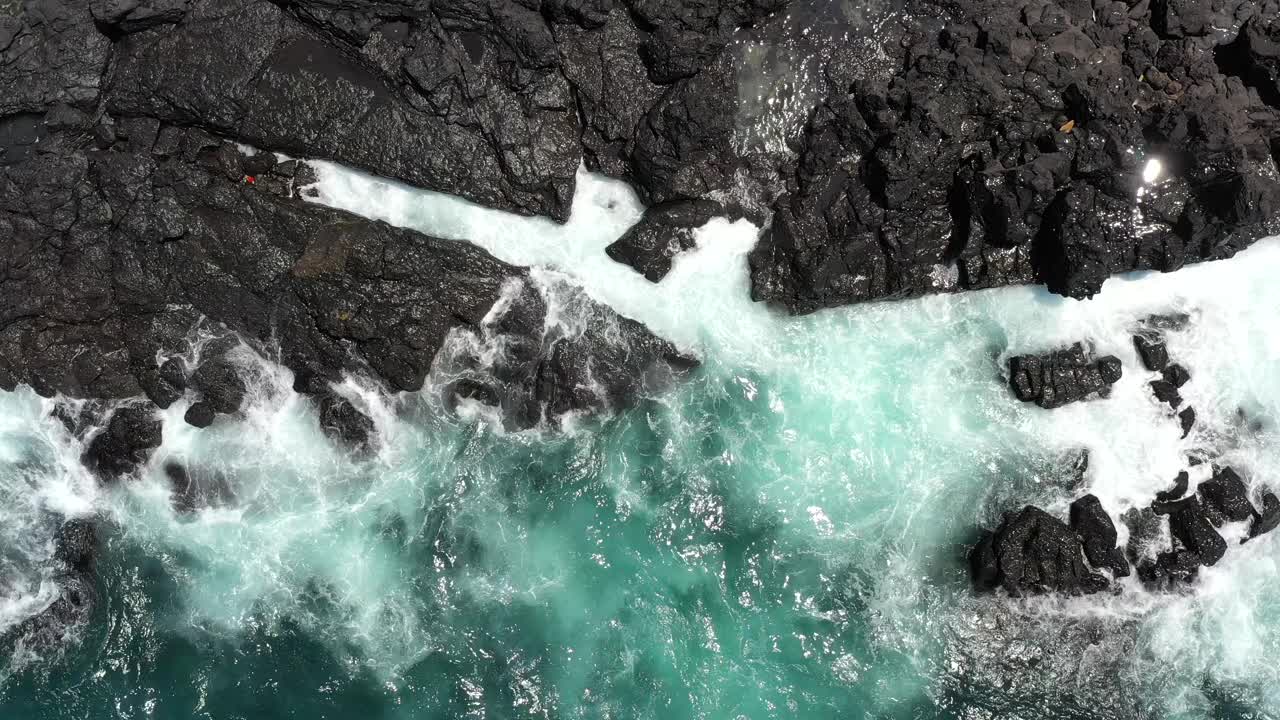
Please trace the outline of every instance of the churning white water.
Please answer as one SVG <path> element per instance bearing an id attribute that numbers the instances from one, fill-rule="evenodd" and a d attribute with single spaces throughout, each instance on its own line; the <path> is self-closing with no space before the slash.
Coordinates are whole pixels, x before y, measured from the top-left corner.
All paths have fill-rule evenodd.
<path id="1" fill-rule="evenodd" d="M 702 357 L 704 366 L 686 385 L 613 419 L 579 425 L 573 433 L 503 433 L 495 424 L 446 414 L 427 397 L 388 397 L 354 377 L 342 390 L 375 416 L 381 440 L 372 453 L 353 457 L 326 441 L 286 370 L 246 350 L 241 360 L 252 391 L 243 415 L 199 431 L 182 424 L 183 401 L 164 412 L 164 443 L 138 481 L 98 490 L 77 463 L 79 448 L 46 414 L 51 403 L 24 392 L 0 396 L 0 528 L 7 550 L 0 623 L 50 601 L 46 567 L 56 516 L 100 512 L 111 520 L 117 557 L 103 572 L 128 601 L 107 608 L 113 632 L 86 650 L 113 660 L 76 698 L 121 697 L 132 713 L 146 698 L 120 688 L 162 686 L 172 662 L 197 679 L 198 703 L 216 703 L 223 649 L 302 709 L 316 691 L 329 699 L 316 716 L 355 717 L 340 708 L 381 703 L 387 717 L 495 716 L 916 717 L 1216 717 L 1274 713 L 1280 706 L 1280 580 L 1272 537 L 1235 548 L 1185 593 L 1156 595 L 1129 581 L 1118 595 L 1069 600 L 974 597 L 961 554 L 977 526 L 997 523 L 1000 512 L 1033 502 L 1062 515 L 1073 497 L 1093 491 L 1115 518 L 1167 488 L 1192 452 L 1235 466 L 1256 491 L 1280 482 L 1280 341 L 1273 328 L 1280 302 L 1280 242 L 1265 241 L 1232 261 L 1109 281 L 1101 297 L 1082 303 L 1025 287 L 868 305 L 791 318 L 749 301 L 746 259 L 759 229 L 714 219 L 697 233 L 697 246 L 656 286 L 603 252 L 643 211 L 626 186 L 581 171 L 572 216 L 565 225 L 502 213 L 317 162 L 319 202 L 390 223 L 477 244 L 507 262 L 546 268 Z M 1109 398 L 1047 411 L 1014 401 L 1001 374 L 1008 356 L 1077 342 L 1123 359 L 1125 375 Z M 1168 335 L 1170 352 L 1193 376 L 1183 393 L 1201 419 L 1188 439 L 1149 391 L 1130 336 L 1151 313 L 1187 313 L 1191 322 Z M 189 515 L 174 511 L 163 466 L 179 461 L 220 500 Z M 1092 457 L 1083 485 L 1074 487 L 1061 457 L 1084 447 Z M 306 672 L 282 677 L 271 670 L 284 652 Z"/>

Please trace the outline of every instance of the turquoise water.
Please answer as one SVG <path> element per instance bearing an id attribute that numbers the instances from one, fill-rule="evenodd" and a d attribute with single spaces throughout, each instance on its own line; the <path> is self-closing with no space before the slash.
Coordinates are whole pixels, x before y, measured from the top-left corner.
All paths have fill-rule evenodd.
<path id="1" fill-rule="evenodd" d="M 566 279 L 703 356 L 704 366 L 687 384 L 610 418 L 570 422 L 568 432 L 505 433 L 479 410 L 443 413 L 432 383 L 418 396 L 387 397 L 353 379 L 345 387 L 375 415 L 382 443 L 372 456 L 348 457 L 323 438 L 307 405 L 289 391 L 289 373 L 261 358 L 248 363 L 256 398 L 242 419 L 199 432 L 182 424 L 182 403 L 165 412 L 165 442 L 141 478 L 110 490 L 96 487 L 75 462 L 79 449 L 46 414 L 50 404 L 27 392 L 0 395 L 0 542 L 4 547 L 0 629 L 52 599 L 45 564 L 58 517 L 96 513 L 106 520 L 98 613 L 64 653 L 15 653 L 0 673 L 0 718 L 934 718 L 1256 718 L 1280 716 L 1280 578 L 1274 537 L 1236 549 L 1186 594 L 1156 596 L 1130 583 L 1116 596 L 1069 600 L 974 597 L 962 558 L 978 527 L 1029 501 L 1063 514 L 1071 498 L 1090 490 L 1116 515 L 1167 486 L 1189 450 L 1206 450 L 1234 464 L 1258 488 L 1280 478 L 1280 338 L 1272 329 L 1280 301 L 1280 243 L 1267 242 L 1232 261 L 1156 276 L 1115 279 L 1095 302 L 1067 301 L 1029 287 L 858 307 L 801 318 L 784 318 L 746 300 L 745 254 L 755 237 L 751 226 L 713 221 L 663 284 L 653 287 L 605 257 L 601 249 L 639 215 L 626 190 L 583 174 L 573 220 L 565 227 L 505 216 L 329 167 L 322 175 L 322 201 L 419 229 L 478 242 L 504 259 L 547 267 L 537 275 L 549 288 Z M 1013 401 L 998 374 L 1006 356 L 1079 339 L 1124 359 L 1126 374 L 1110 398 L 1048 412 Z M 1139 318 L 1153 311 L 1189 311 L 1194 321 L 1169 339 L 1171 351 L 1195 375 L 1184 393 L 1202 419 L 1188 440 L 1147 392 L 1128 335 Z M 170 458 L 231 489 L 235 501 L 185 517 L 172 512 L 161 467 Z M 1062 467 L 1061 457 L 1084 446 L 1094 457 L 1082 487 Z M 1239 407 L 1262 426 L 1237 423 Z"/>

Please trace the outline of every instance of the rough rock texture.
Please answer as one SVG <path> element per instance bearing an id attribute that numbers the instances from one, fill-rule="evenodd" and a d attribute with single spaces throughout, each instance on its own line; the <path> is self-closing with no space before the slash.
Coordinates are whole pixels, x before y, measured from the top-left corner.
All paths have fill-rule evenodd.
<path id="1" fill-rule="evenodd" d="M 54 540 L 52 581 L 57 585 L 58 595 L 48 607 L 0 633 L 0 647 L 10 648 L 19 643 L 28 651 L 59 647 L 65 643 L 72 629 L 87 622 L 94 613 L 98 599 L 96 571 L 98 548 L 98 531 L 94 521 L 87 518 L 74 518 L 64 522 L 57 531 Z"/>
<path id="2" fill-rule="evenodd" d="M 1101 591 L 1109 585 L 1105 577 L 1089 570 L 1083 561 L 1081 541 L 1066 524 L 1036 507 L 1029 506 L 1017 513 L 1008 513 L 997 531 L 986 535 L 970 554 L 970 561 L 975 583 L 980 589 L 1004 588 L 1012 596 L 1052 592 L 1070 594 L 1087 594 Z"/>
<path id="3" fill-rule="evenodd" d="M 161 444 L 161 424 L 153 409 L 142 405 L 126 405 L 113 410 L 106 419 L 106 426 L 92 435 L 84 451 L 82 461 L 89 469 L 104 480 L 110 481 L 128 473 L 146 461 L 151 451 Z"/>
<path id="4" fill-rule="evenodd" d="M 1262 496 L 1263 510 L 1255 514 L 1250 526 L 1249 537 L 1251 539 L 1270 532 L 1280 525 L 1280 499 L 1274 493 L 1268 492 Z"/>
<path id="5" fill-rule="evenodd" d="M 659 282 L 670 270 L 675 256 L 694 247 L 693 232 L 714 217 L 724 214 L 724 209 L 718 204 L 706 201 L 668 203 L 648 208 L 642 218 L 619 239 L 606 248 L 608 255 L 616 261 L 629 265 L 651 282 Z"/>
<path id="6" fill-rule="evenodd" d="M 1178 502 L 1168 515 L 1172 536 L 1181 547 L 1198 554 L 1201 564 L 1209 566 L 1216 564 L 1225 554 L 1227 547 L 1226 542 L 1214 528 L 1206 509 L 1196 498 L 1192 497 Z"/>
<path id="7" fill-rule="evenodd" d="M 1077 343 L 1069 348 L 1050 352 L 1043 355 L 1025 355 L 1012 357 L 1009 361 L 1010 384 L 1018 399 L 1051 409 L 1107 392 L 1112 385 L 1122 377 L 1122 365 L 1116 357 L 1109 356 L 1094 360 L 1081 344 Z"/>
<path id="8" fill-rule="evenodd" d="M 319 395 L 317 404 L 319 421 L 322 429 L 330 436 L 340 440 L 350 449 L 363 449 L 368 447 L 376 429 L 372 419 L 361 412 L 346 399 L 332 392 L 324 392 Z"/>
<path id="9" fill-rule="evenodd" d="M 707 202 L 771 225 L 752 257 L 753 294 L 799 313 L 859 301 L 1036 282 L 1073 297 L 1093 294 L 1110 273 L 1141 268 L 1173 270 L 1189 262 L 1229 256 L 1277 226 L 1280 199 L 1276 0 L 1122 4 L 1106 0 L 1015 2 L 1011 0 L 912 0 L 868 6 L 874 17 L 826 30 L 787 18 L 788 0 L 387 0 L 70 0 L 23 4 L 0 24 L 0 163 L 22 161 L 60 127 L 91 119 L 85 141 L 104 148 L 135 132 L 137 121 L 201 128 L 267 150 L 337 161 L 507 210 L 565 218 L 578 164 L 626 179 L 654 206 Z M 759 111 L 752 51 L 800 41 L 804 27 L 803 89 L 781 99 L 782 114 Z M 653 277 L 687 233 L 679 225 L 615 250 Z M 785 125 L 774 143 L 752 142 L 760 122 Z M 266 157 L 244 175 L 271 173 Z"/>
<path id="10" fill-rule="evenodd" d="M 1135 335 L 1134 340 L 1135 347 L 1146 369 L 1152 371 L 1163 371 L 1169 363 L 1169 355 L 1164 340 L 1160 336 L 1140 335 Z"/>
<path id="11" fill-rule="evenodd" d="M 109 147 L 98 148 L 89 118 L 47 135 L 38 151 L 0 169 L 0 256 L 6 264 L 0 290 L 0 388 L 26 383 L 45 395 L 61 393 L 71 397 L 124 398 L 145 394 L 162 406 L 186 393 L 196 402 L 187 419 L 199 427 L 240 408 L 246 389 L 234 346 L 210 342 L 192 373 L 172 358 L 189 350 L 191 328 L 210 322 L 255 344 L 271 346 L 271 356 L 294 371 L 298 390 L 312 392 L 349 371 L 375 377 L 394 390 L 419 390 L 441 348 L 455 330 L 478 329 L 511 282 L 528 283 L 528 270 L 503 263 L 470 244 L 432 238 L 301 201 L 276 165 L 261 183 L 247 183 L 245 170 L 261 162 L 203 131 L 141 119 L 116 122 Z M 693 362 L 637 324 L 618 322 L 626 331 L 576 340 L 571 354 L 580 364 L 599 355 L 610 359 L 592 365 L 599 381 L 618 385 L 609 407 L 619 407 L 648 385 L 642 381 L 672 365 L 686 371 Z M 117 476 L 158 442 L 158 425 L 143 427 L 134 410 L 122 410 L 86 454 L 86 462 L 106 476 Z M 544 375 L 538 396 L 559 413 L 582 409 L 575 387 L 555 387 L 575 379 L 564 373 Z M 540 300 L 505 331 L 514 338 L 536 338 L 541 349 L 545 310 Z M 592 312 L 604 319 L 615 317 L 608 309 L 593 305 Z"/>
<path id="12" fill-rule="evenodd" d="M 1203 505 L 1214 525 L 1220 526 L 1225 522 L 1239 522 L 1252 519 L 1257 513 L 1248 497 L 1248 487 L 1234 470 L 1228 467 L 1217 471 L 1211 479 L 1200 484 L 1196 490 Z"/>
<path id="13" fill-rule="evenodd" d="M 1122 550 L 1117 546 L 1118 534 L 1113 521 L 1096 496 L 1090 494 L 1082 497 L 1073 502 L 1070 507 L 1070 526 L 1081 539 L 1086 557 L 1090 565 L 1095 568 L 1105 568 L 1111 570 L 1115 577 L 1127 577 L 1130 573 L 1130 568 Z"/>
<path id="14" fill-rule="evenodd" d="M 1187 263 L 1230 256 L 1257 238 L 1276 232 L 1280 196 L 1274 144 L 1280 130 L 1275 93 L 1274 39 L 1280 31 L 1280 8 L 1274 0 L 1203 3 L 1035 2 L 933 0 L 907 4 L 921 20 L 883 38 L 885 51 L 901 61 L 890 75 L 835 81 L 805 130 L 788 193 L 776 203 L 772 226 L 752 255 L 753 295 L 800 313 L 851 302 L 1034 282 L 1071 297 L 1091 297 L 1111 273 L 1139 269 L 1176 270 Z"/>

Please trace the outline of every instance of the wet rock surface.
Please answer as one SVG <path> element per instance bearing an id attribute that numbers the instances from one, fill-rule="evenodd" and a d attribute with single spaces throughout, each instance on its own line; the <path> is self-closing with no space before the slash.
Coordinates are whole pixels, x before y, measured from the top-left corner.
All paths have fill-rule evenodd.
<path id="1" fill-rule="evenodd" d="M 111 399 L 146 396 L 160 406 L 188 397 L 187 422 L 204 428 L 219 414 L 236 414 L 246 397 L 244 353 L 271 346 L 268 355 L 294 372 L 299 390 L 312 391 L 349 373 L 373 377 L 394 392 L 420 390 L 435 358 L 453 331 L 479 328 L 509 282 L 529 283 L 529 270 L 501 262 L 470 244 L 433 238 L 301 201 L 288 183 L 247 182 L 246 167 L 259 173 L 266 163 L 201 130 L 137 119 L 117 122 L 109 148 L 85 147 L 94 130 L 89 121 L 48 136 L 38 153 L 0 168 L 0 227 L 0 255 L 8 264 L 0 292 L 5 304 L 0 331 L 0 387 L 27 384 L 43 395 Z M 619 320 L 628 333 L 587 337 L 559 357 L 593 369 L 599 382 L 613 385 L 608 408 L 625 407 L 640 379 L 670 365 L 686 371 L 694 362 L 638 324 Z M 158 422 L 142 420 L 153 408 L 121 409 L 86 451 L 85 462 L 106 478 L 125 474 L 159 443 Z M 558 412 L 601 410 L 606 404 L 580 405 L 576 388 L 555 386 L 581 379 L 566 371 L 541 375 L 541 396 Z M 543 316 L 538 312 L 508 314 L 510 335 L 531 338 L 542 348 Z M 175 360 L 190 349 L 192 328 L 211 325 L 227 340 L 210 341 L 193 364 Z M 595 307 L 597 317 L 616 318 L 608 308 Z M 591 364 L 597 353 L 612 360 Z"/>
<path id="2" fill-rule="evenodd" d="M 1081 541 L 1067 524 L 1036 507 L 1028 506 L 1019 512 L 1007 514 L 999 528 L 985 536 L 973 550 L 969 557 L 976 584 L 981 589 L 1001 588 L 1014 596 L 1051 592 L 1076 595 L 1096 593 L 1105 589 L 1109 583 L 1105 577 L 1089 570 L 1084 561 Z"/>
<path id="3" fill-rule="evenodd" d="M 1092 567 L 1110 569 L 1115 577 L 1129 576 L 1130 568 L 1122 550 L 1117 546 L 1118 534 L 1113 521 L 1096 496 L 1090 494 L 1082 497 L 1072 503 L 1070 509 L 1070 528 L 1081 538 L 1086 558 Z"/>
<path id="4" fill-rule="evenodd" d="M 607 247 L 606 251 L 613 260 L 629 265 L 651 282 L 659 282 L 670 271 L 674 258 L 681 253 L 694 247 L 694 231 L 706 224 L 711 218 L 727 214 L 720 204 L 704 201 L 670 203 L 649 207 L 637 224 L 632 227 L 618 240 Z"/>
<path id="5" fill-rule="evenodd" d="M 1077 297 L 1093 296 L 1111 273 L 1138 269 L 1175 270 L 1188 263 L 1230 256 L 1257 238 L 1275 233 L 1280 191 L 1273 149 L 1278 130 L 1271 46 L 1279 13 L 1275 1 L 1217 3 L 1209 13 L 1197 3 L 1017 3 L 994 0 L 962 3 L 925 2 L 908 5 L 901 28 L 884 36 L 884 51 L 901 63 L 888 74 L 837 74 L 799 141 L 794 176 L 775 205 L 773 224 L 752 255 L 753 295 L 800 313 L 858 301 L 1026 283 L 1043 283 L 1056 293 Z"/>
<path id="6" fill-rule="evenodd" d="M 1122 377 L 1123 370 L 1120 360 L 1112 355 L 1096 359 L 1082 344 L 1077 343 L 1068 348 L 1039 355 L 1021 355 L 1010 358 L 1008 366 L 1011 386 L 1017 398 L 1025 402 L 1033 402 L 1047 410 L 1108 392 L 1109 388 Z"/>

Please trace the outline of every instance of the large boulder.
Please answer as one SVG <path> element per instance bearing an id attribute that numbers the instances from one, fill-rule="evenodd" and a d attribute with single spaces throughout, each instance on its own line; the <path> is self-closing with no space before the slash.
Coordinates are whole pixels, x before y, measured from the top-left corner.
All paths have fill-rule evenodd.
<path id="1" fill-rule="evenodd" d="M 1082 545 L 1076 534 L 1064 523 L 1036 507 L 1029 506 L 1016 513 L 1008 513 L 995 533 L 989 533 L 971 550 L 970 561 L 975 584 L 979 589 L 990 590 L 999 587 L 1014 596 L 1051 592 L 1076 595 L 1095 593 L 1106 589 L 1109 584 L 1105 577 L 1089 570 L 1084 563 Z"/>

